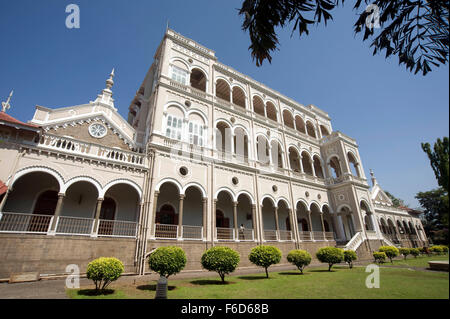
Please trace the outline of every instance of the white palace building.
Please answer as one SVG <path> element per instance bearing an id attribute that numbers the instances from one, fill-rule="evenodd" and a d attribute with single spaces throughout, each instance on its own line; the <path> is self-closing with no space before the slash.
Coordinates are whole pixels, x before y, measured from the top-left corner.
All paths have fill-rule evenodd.
<path id="1" fill-rule="evenodd" d="M 335 246 L 356 250 L 361 258 L 368 258 L 381 245 L 424 246 L 428 244 L 418 212 L 407 208 L 395 208 L 371 173 L 372 188 L 366 178 L 356 141 L 333 128 L 328 114 L 313 105 L 303 105 L 219 62 L 213 51 L 173 31 L 168 29 L 155 54 L 153 63 L 130 105 L 127 121 L 122 118 L 115 107 L 112 90 L 114 71 L 106 82 L 106 87 L 95 100 L 85 104 L 54 109 L 38 106 L 31 121 L 23 123 L 7 114 L 9 98 L 0 114 L 0 278 L 9 278 L 12 273 L 37 272 L 42 276 L 66 273 L 66 265 L 77 264 L 84 272 L 89 261 L 102 256 L 113 256 L 122 260 L 128 273 L 144 274 L 149 271 L 146 258 L 154 248 L 165 245 L 178 245 L 186 251 L 188 262 L 186 270 L 201 269 L 200 258 L 205 249 L 215 245 L 227 245 L 241 254 L 241 268 L 250 266 L 247 256 L 252 248 L 263 243 L 281 248 L 284 258 L 291 249 L 307 249 L 312 255 L 321 246 Z"/>

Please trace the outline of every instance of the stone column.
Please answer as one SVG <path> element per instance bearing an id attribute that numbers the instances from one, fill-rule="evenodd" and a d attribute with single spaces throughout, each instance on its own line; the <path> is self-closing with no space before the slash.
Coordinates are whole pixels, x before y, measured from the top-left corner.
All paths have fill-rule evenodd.
<path id="1" fill-rule="evenodd" d="M 58 199 L 54 214 L 52 223 L 50 228 L 49 233 L 53 235 L 56 233 L 56 228 L 59 215 L 60 216 L 62 208 L 63 202 L 65 195 L 64 193 L 59 193 L 58 195 Z"/>
<path id="2" fill-rule="evenodd" d="M 312 168 L 312 172 L 314 177 L 317 177 L 315 170 L 314 164 L 314 160 L 312 159 L 311 158 L 310 163 Z"/>
<path id="3" fill-rule="evenodd" d="M 237 208 L 238 202 L 233 202 L 233 220 L 234 228 L 235 240 L 238 240 L 239 238 L 239 232 L 238 234 L 239 229 L 237 223 Z"/>
<path id="4" fill-rule="evenodd" d="M 323 214 L 322 212 L 320 213 L 321 221 L 323 236 L 324 240 L 326 240 L 325 230 L 324 223 Z"/>
<path id="5" fill-rule="evenodd" d="M 98 198 L 97 200 L 97 204 L 95 216 L 93 228 L 92 232 L 91 237 L 97 237 L 98 233 L 99 220 L 100 218 L 102 204 L 104 199 L 102 198 Z"/>
<path id="6" fill-rule="evenodd" d="M 203 229 L 203 239 L 206 239 L 207 235 L 207 198 L 203 198 L 202 200 L 203 208 L 203 223 L 202 221 Z"/>
<path id="7" fill-rule="evenodd" d="M 296 237 L 295 230 L 296 228 L 294 222 L 294 214 L 292 209 L 288 209 L 289 219 L 290 224 L 291 238 L 292 240 L 296 241 Z"/>
<path id="8" fill-rule="evenodd" d="M 298 159 L 299 160 L 299 164 L 300 172 L 303 173 L 304 173 L 303 163 L 302 162 L 302 157 L 300 153 Z"/>
<path id="9" fill-rule="evenodd" d="M 10 192 L 10 190 L 8 189 L 5 194 L 0 204 L 0 213 L 2 212 L 5 205 L 7 199 Z"/>
<path id="10" fill-rule="evenodd" d="M 185 195 L 180 195 L 179 202 L 179 211 L 178 228 L 178 239 L 182 239 L 182 235 L 183 217 L 183 208 Z"/>
<path id="11" fill-rule="evenodd" d="M 280 239 L 279 232 L 279 228 L 278 211 L 278 207 L 275 207 L 274 209 L 275 221 L 276 231 L 276 235 L 278 240 Z"/>
<path id="12" fill-rule="evenodd" d="M 212 217 L 213 221 L 212 238 L 213 243 L 216 239 L 217 241 L 217 224 L 216 217 L 217 203 L 217 199 L 214 199 L 213 204 L 213 208 Z"/>
<path id="13" fill-rule="evenodd" d="M 311 215 L 311 211 L 309 210 L 306 211 L 306 212 L 308 216 L 309 227 L 310 231 L 310 236 L 311 240 L 314 240 L 313 233 L 313 228 Z"/>
<path id="14" fill-rule="evenodd" d="M 256 216 L 256 205 L 254 204 L 252 204 L 252 221 L 253 237 L 254 235 L 253 239 L 256 239 L 257 237 L 257 233 Z"/>
<path id="15" fill-rule="evenodd" d="M 153 238 L 155 237 L 155 233 L 156 215 L 157 205 L 158 201 L 159 191 L 155 191 L 154 194 L 153 206 L 152 213 L 152 218 L 150 221 L 150 227 L 151 237 Z"/>
<path id="16" fill-rule="evenodd" d="M 263 212 L 263 205 L 258 206 L 260 207 L 260 219 L 261 235 L 261 241 L 264 242 L 265 238 L 264 229 Z"/>

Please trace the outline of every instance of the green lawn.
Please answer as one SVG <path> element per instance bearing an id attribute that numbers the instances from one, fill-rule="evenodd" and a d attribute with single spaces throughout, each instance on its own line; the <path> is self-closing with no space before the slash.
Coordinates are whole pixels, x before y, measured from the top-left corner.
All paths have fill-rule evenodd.
<path id="1" fill-rule="evenodd" d="M 446 255 L 434 255 L 429 257 L 420 256 L 416 258 L 412 256 L 407 256 L 406 260 L 405 261 L 403 257 L 397 259 L 393 261 L 393 265 L 397 265 L 415 267 L 420 267 L 427 268 L 429 267 L 428 262 L 431 261 L 448 261 L 450 256 Z M 390 265 L 390 262 L 387 262 L 386 265 Z"/>
<path id="2" fill-rule="evenodd" d="M 423 299 L 430 298 L 449 298 L 449 273 L 422 271 L 403 268 L 380 268 L 380 288 L 367 289 L 365 285 L 366 277 L 370 274 L 365 272 L 365 267 L 356 267 L 350 270 L 346 267 L 339 266 L 333 268 L 334 272 L 329 272 L 324 268 L 311 268 L 302 275 L 295 271 L 289 271 L 270 274 L 270 278 L 266 279 L 264 275 L 260 274 L 241 276 L 232 276 L 226 277 L 228 284 L 222 285 L 218 276 L 181 280 L 169 280 L 170 288 L 168 294 L 169 299 L 231 299 L 235 298 L 248 299 L 292 299 L 315 298 L 322 299 L 326 298 L 351 299 L 365 298 L 380 299 L 390 299 L 413 298 Z M 86 289 L 93 287 L 85 287 L 81 290 L 67 290 L 68 296 L 72 298 L 139 298 L 155 298 L 155 282 L 151 282 L 146 285 L 121 285 L 114 283 L 110 286 L 114 293 L 104 296 L 92 296 L 86 295 Z"/>

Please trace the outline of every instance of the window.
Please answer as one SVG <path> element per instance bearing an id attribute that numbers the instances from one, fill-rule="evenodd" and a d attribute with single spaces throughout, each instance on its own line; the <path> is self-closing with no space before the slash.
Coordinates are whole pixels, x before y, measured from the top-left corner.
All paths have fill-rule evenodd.
<path id="1" fill-rule="evenodd" d="M 182 136 L 181 131 L 182 133 L 182 119 L 177 118 L 171 115 L 168 115 L 167 119 L 166 136 L 173 139 L 181 140 Z"/>
<path id="2" fill-rule="evenodd" d="M 186 71 L 175 66 L 172 66 L 171 69 L 171 78 L 176 81 L 184 85 L 186 85 L 187 81 L 187 73 Z"/>
<path id="3" fill-rule="evenodd" d="M 197 123 L 193 122 L 189 122 L 189 143 L 192 144 L 200 146 L 203 146 L 203 126 Z"/>

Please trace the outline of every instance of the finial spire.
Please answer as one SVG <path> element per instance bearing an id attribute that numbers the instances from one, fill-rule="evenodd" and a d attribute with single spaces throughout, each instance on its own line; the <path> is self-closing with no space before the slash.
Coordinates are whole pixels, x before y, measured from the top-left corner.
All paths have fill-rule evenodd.
<path id="1" fill-rule="evenodd" d="M 113 79 L 115 75 L 115 68 L 113 68 L 108 79 L 106 81 L 106 88 L 102 90 L 102 92 L 97 98 L 95 102 L 99 102 L 110 106 L 115 109 L 114 106 L 114 100 L 112 97 L 113 93 L 112 90 L 111 90 L 114 84 L 114 80 Z"/>
<path id="2" fill-rule="evenodd" d="M 13 92 L 15 91 L 12 90 L 9 95 L 9 96 L 6 101 L 7 102 L 2 102 L 2 112 L 6 112 L 6 110 L 10 109 L 11 105 L 10 107 L 10 102 L 13 95 Z"/>

